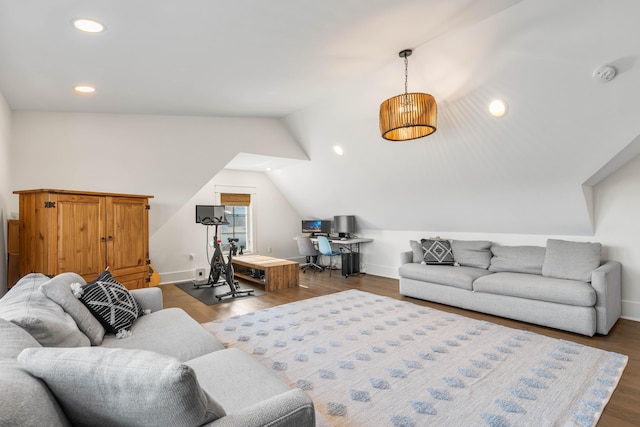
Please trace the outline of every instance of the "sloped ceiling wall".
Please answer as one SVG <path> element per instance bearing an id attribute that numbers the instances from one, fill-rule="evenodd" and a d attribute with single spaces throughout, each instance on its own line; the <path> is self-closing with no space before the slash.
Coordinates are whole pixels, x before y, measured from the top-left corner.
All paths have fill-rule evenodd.
<path id="1" fill-rule="evenodd" d="M 312 161 L 269 173 L 273 180 L 303 217 L 331 218 L 335 214 L 356 214 L 361 228 L 389 230 L 429 230 L 576 235 L 591 235 L 593 230 L 582 185 L 640 135 L 640 120 L 638 51 L 640 3 L 631 1 L 525 1 L 473 26 L 450 32 L 415 49 L 409 61 L 409 91 L 429 92 L 437 98 L 439 110 L 437 133 L 426 138 L 403 143 L 385 142 L 378 133 L 378 106 L 384 99 L 403 92 L 404 64 L 400 58 L 379 72 L 351 83 L 319 103 L 287 117 L 284 122 Z M 593 70 L 606 63 L 617 67 L 619 76 L 605 84 L 592 78 Z M 493 98 L 502 98 L 509 106 L 509 115 L 499 120 L 488 115 L 487 106 Z M 331 150 L 334 145 L 342 146 L 346 154 L 338 156 Z"/>

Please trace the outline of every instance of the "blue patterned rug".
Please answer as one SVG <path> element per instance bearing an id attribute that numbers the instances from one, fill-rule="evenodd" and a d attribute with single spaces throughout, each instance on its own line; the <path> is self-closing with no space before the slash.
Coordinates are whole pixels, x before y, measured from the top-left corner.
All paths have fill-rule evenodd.
<path id="1" fill-rule="evenodd" d="M 480 321 L 414 304 L 355 290 L 351 290 L 292 303 L 203 325 L 230 347 L 238 347 L 253 355 L 288 383 L 307 391 L 315 403 L 318 426 L 566 426 L 592 426 L 596 424 L 619 381 L 628 360 L 626 356 L 491 323 Z"/>

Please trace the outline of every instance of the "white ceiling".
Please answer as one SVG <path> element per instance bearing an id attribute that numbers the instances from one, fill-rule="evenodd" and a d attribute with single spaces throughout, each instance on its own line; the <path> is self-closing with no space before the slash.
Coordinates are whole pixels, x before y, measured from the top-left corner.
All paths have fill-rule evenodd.
<path id="1" fill-rule="evenodd" d="M 332 92 L 397 60 L 397 52 L 404 48 L 415 48 L 449 31 L 471 25 L 521 0 L 321 0 L 234 0 L 134 0 L 89 1 L 85 0 L 0 0 L 0 90 L 13 110 L 218 116 L 283 117 L 305 107 Z M 77 16 L 95 19 L 106 25 L 107 31 L 97 34 L 81 33 L 70 24 Z M 96 94 L 75 95 L 71 88 L 79 83 L 95 85 Z"/>
<path id="2" fill-rule="evenodd" d="M 640 151 L 640 69 L 637 64 L 640 58 L 640 2 L 634 0 L 239 0 L 228 2 L 213 0 L 108 0 L 0 0 L 0 90 L 12 110 L 279 118 L 311 161 L 269 158 L 268 153 L 241 153 L 226 167 L 247 170 L 276 169 L 268 174 L 300 216 L 330 218 L 336 214 L 355 214 L 362 228 L 383 229 L 560 234 L 591 234 L 594 228 L 588 189 Z M 438 130 L 432 137 L 400 144 L 387 143 L 379 137 L 377 111 L 381 101 L 403 91 L 404 66 L 397 53 L 404 48 L 415 48 L 409 60 L 409 90 L 430 92 L 438 101 Z M 71 27 L 73 17 L 92 17 L 106 24 L 108 30 L 100 34 L 83 34 Z M 487 115 L 488 101 L 497 97 L 507 101 L 510 113 L 500 120 Z M 616 67 L 619 75 L 610 83 L 595 82 L 591 73 L 605 63 Z M 80 82 L 96 85 L 95 95 L 76 96 L 71 88 Z M 334 155 L 333 145 L 343 146 L 344 156 Z"/>

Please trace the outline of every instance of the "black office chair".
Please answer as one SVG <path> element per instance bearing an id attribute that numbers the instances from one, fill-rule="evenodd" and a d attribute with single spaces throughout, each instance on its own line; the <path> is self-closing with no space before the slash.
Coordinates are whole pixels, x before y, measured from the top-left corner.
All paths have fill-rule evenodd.
<path id="1" fill-rule="evenodd" d="M 341 256 L 342 252 L 338 251 L 333 251 L 331 247 L 330 243 L 327 237 L 323 236 L 318 236 L 317 239 L 318 243 L 318 247 L 320 254 L 330 257 L 329 263 L 330 277 L 331 277 L 332 264 L 332 260 L 334 256 Z"/>
<path id="2" fill-rule="evenodd" d="M 306 263 L 301 264 L 300 267 L 305 274 L 307 268 L 311 268 L 315 271 L 323 271 L 323 267 L 317 264 L 317 259 L 320 253 L 314 246 L 313 242 L 311 240 L 308 236 L 297 236 L 297 242 L 300 255 L 305 256 L 306 258 Z"/>

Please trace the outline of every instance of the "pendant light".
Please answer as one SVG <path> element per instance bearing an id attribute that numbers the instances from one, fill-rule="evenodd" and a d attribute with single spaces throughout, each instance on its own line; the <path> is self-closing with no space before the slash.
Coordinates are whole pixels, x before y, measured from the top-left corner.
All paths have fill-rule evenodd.
<path id="1" fill-rule="evenodd" d="M 408 67 L 408 58 L 412 53 L 412 49 L 407 49 L 399 52 L 399 56 L 405 59 L 405 93 L 388 99 L 380 105 L 379 123 L 381 134 L 383 138 L 391 141 L 403 141 L 415 139 L 427 136 L 436 131 L 437 108 L 435 99 L 432 95 L 423 93 L 407 93 Z"/>

